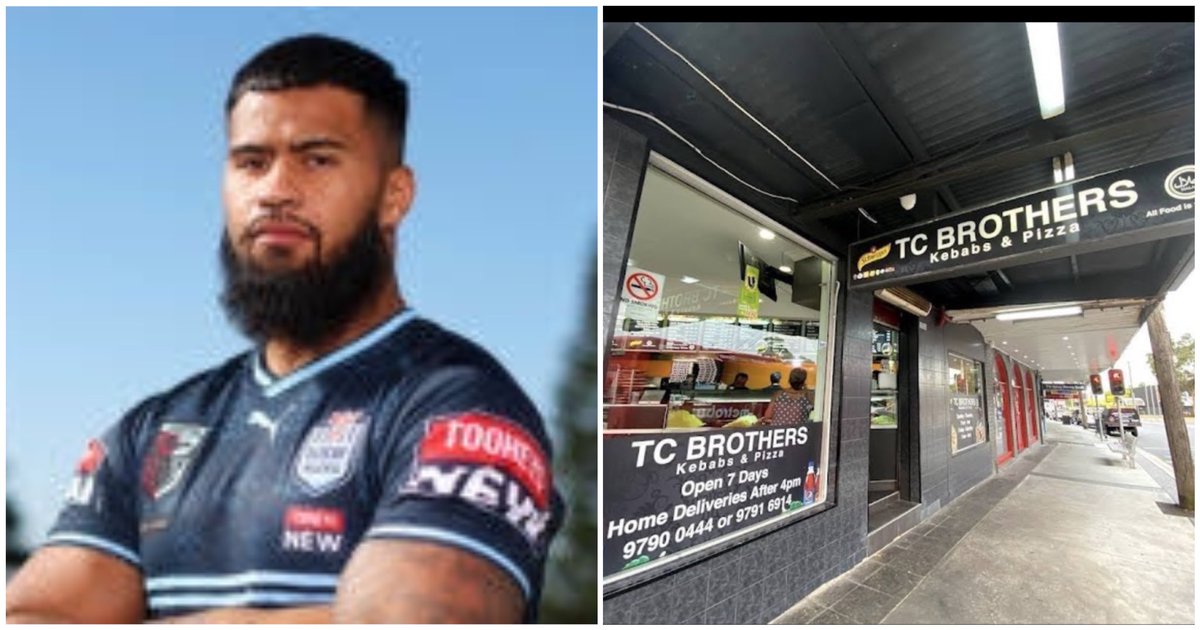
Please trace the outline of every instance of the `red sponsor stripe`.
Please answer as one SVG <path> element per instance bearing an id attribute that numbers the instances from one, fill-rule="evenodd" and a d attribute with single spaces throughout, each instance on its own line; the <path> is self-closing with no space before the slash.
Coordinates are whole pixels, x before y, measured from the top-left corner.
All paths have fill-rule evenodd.
<path id="1" fill-rule="evenodd" d="M 94 439 L 88 442 L 86 450 L 77 465 L 77 473 L 85 475 L 94 473 L 98 468 L 102 462 L 105 456 L 105 451 L 102 443 Z"/>
<path id="2" fill-rule="evenodd" d="M 285 510 L 284 521 L 285 529 L 292 530 L 318 531 L 322 532 L 341 533 L 345 531 L 345 520 L 343 511 L 338 509 L 301 506 L 290 506 Z"/>
<path id="3" fill-rule="evenodd" d="M 538 442 L 528 432 L 506 419 L 481 413 L 465 413 L 460 415 L 443 417 L 431 421 L 419 449 L 418 457 L 421 463 L 444 461 L 488 465 L 500 469 L 516 479 L 529 494 L 539 508 L 545 509 L 549 500 L 551 477 L 547 459 Z"/>

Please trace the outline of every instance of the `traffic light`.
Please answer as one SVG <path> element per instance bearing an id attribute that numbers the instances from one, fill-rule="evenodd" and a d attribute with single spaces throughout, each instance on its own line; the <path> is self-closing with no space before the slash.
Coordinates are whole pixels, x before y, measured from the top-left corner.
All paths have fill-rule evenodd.
<path id="1" fill-rule="evenodd" d="M 1114 396 L 1123 396 L 1125 393 L 1123 378 L 1123 373 L 1118 369 L 1110 369 L 1108 372 L 1110 390 Z"/>
<path id="2" fill-rule="evenodd" d="M 1091 374 L 1089 378 L 1090 378 L 1090 384 L 1093 395 L 1101 395 L 1104 393 L 1100 374 Z"/>

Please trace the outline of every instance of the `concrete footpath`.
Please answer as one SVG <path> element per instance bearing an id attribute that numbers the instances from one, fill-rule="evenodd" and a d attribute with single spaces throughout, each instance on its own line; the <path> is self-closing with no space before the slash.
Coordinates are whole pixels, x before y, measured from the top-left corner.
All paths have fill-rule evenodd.
<path id="1" fill-rule="evenodd" d="M 776 619 L 777 624 L 1195 624 L 1195 584 L 1194 515 L 1179 510 L 1145 470 L 1129 468 L 1098 436 L 1075 427 L 1048 423 L 1046 444 L 1034 446 L 989 479 L 845 574 L 818 589 Z"/>

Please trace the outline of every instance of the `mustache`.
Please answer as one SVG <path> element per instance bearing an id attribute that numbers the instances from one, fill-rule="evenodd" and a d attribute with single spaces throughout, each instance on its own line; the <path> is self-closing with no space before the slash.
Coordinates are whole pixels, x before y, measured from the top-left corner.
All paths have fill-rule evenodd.
<path id="1" fill-rule="evenodd" d="M 304 231 L 306 235 L 319 242 L 321 236 L 319 228 L 314 224 L 300 216 L 282 210 L 273 210 L 254 219 L 243 230 L 239 237 L 239 243 L 244 244 L 251 240 L 262 232 L 264 224 L 287 224 Z"/>

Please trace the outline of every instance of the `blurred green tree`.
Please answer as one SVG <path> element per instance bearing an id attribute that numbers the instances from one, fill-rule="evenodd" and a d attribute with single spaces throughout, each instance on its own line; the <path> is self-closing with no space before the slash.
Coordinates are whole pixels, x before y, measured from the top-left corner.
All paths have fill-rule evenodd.
<path id="1" fill-rule="evenodd" d="M 1187 393 L 1194 398 L 1195 394 L 1195 340 L 1189 332 L 1172 342 L 1176 375 L 1176 379 L 1180 390 Z M 1148 353 L 1146 357 L 1147 363 L 1152 371 L 1155 370 L 1153 353 Z"/>
<path id="2" fill-rule="evenodd" d="M 28 550 L 23 543 L 22 531 L 24 520 L 18 505 L 6 494 L 6 565 L 10 570 L 18 567 L 26 561 L 29 555 Z"/>
<path id="3" fill-rule="evenodd" d="M 555 439 L 555 479 L 563 494 L 567 510 L 566 520 L 550 550 L 539 617 L 541 623 L 597 623 L 597 499 L 596 488 L 597 466 L 596 448 L 597 432 L 597 337 L 596 262 L 593 256 L 588 274 L 589 282 L 584 284 L 584 306 L 577 320 L 582 324 L 565 357 L 568 367 L 558 387 L 557 398 L 557 416 L 551 426 Z"/>

